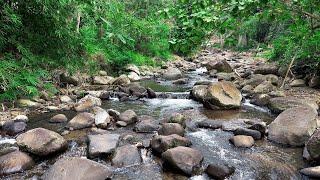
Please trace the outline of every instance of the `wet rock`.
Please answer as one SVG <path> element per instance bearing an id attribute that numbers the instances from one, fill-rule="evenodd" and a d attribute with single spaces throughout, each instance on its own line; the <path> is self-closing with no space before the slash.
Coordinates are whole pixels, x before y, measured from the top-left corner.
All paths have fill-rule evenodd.
<path id="1" fill-rule="evenodd" d="M 117 126 L 122 127 L 126 127 L 127 125 L 127 123 L 123 121 L 117 121 L 116 124 Z"/>
<path id="2" fill-rule="evenodd" d="M 244 135 L 253 137 L 256 140 L 258 140 L 262 138 L 262 136 L 260 132 L 256 130 L 249 129 L 243 128 L 239 128 L 235 130 L 234 133 L 236 135 Z"/>
<path id="3" fill-rule="evenodd" d="M 61 74 L 60 75 L 60 82 L 66 84 L 71 84 L 75 86 L 79 85 L 80 83 L 79 77 L 78 79 L 76 76 L 73 76 L 67 73 L 63 73 Z"/>
<path id="4" fill-rule="evenodd" d="M 176 80 L 182 78 L 182 74 L 180 70 L 178 68 L 174 68 L 170 67 L 163 73 L 163 78 L 169 80 Z"/>
<path id="5" fill-rule="evenodd" d="M 73 100 L 68 96 L 64 95 L 60 97 L 60 101 L 63 103 L 73 103 Z"/>
<path id="6" fill-rule="evenodd" d="M 137 165 L 141 163 L 141 159 L 140 154 L 136 146 L 130 145 L 123 145 L 125 146 L 118 147 L 112 160 L 112 165 L 116 167 L 124 167 L 128 166 Z"/>
<path id="7" fill-rule="evenodd" d="M 254 145 L 254 141 L 253 137 L 244 135 L 235 135 L 237 136 L 233 136 L 230 140 L 230 142 L 236 146 L 237 147 L 249 148 L 253 146 Z"/>
<path id="8" fill-rule="evenodd" d="M 103 155 L 107 155 L 113 153 L 117 147 L 120 135 L 116 134 L 99 134 L 97 135 L 88 135 L 89 144 L 88 147 L 88 153 L 90 157 L 95 157 Z"/>
<path id="9" fill-rule="evenodd" d="M 263 64 L 257 67 L 256 68 L 254 72 L 256 74 L 264 74 L 262 75 L 272 74 L 277 75 L 278 73 L 278 69 L 279 69 L 277 65 L 273 64 Z"/>
<path id="10" fill-rule="evenodd" d="M 180 146 L 173 148 L 166 151 L 162 154 L 162 157 L 166 166 L 174 168 L 179 170 L 185 174 L 191 176 L 201 165 L 202 159 L 203 161 L 203 156 L 199 151 L 191 148 Z"/>
<path id="11" fill-rule="evenodd" d="M 254 96 L 250 101 L 250 103 L 260 106 L 264 106 L 268 105 L 271 98 L 268 94 L 258 94 Z"/>
<path id="12" fill-rule="evenodd" d="M 151 133 L 158 130 L 159 128 L 159 126 L 153 117 L 144 115 L 143 116 L 139 116 L 138 121 L 139 122 L 135 125 L 134 129 L 136 132 L 143 133 Z"/>
<path id="13" fill-rule="evenodd" d="M 207 96 L 208 88 L 207 90 L 208 86 L 209 85 L 197 85 L 193 86 L 191 93 L 192 100 L 193 99 L 197 101 L 202 102 L 203 102 L 204 98 Z"/>
<path id="14" fill-rule="evenodd" d="M 147 97 L 151 99 L 152 98 L 156 98 L 157 96 L 155 92 L 150 88 L 146 88 L 147 90 Z"/>
<path id="15" fill-rule="evenodd" d="M 18 101 L 17 99 L 17 104 L 19 107 L 26 108 L 37 108 L 41 106 L 41 104 L 37 102 L 32 101 L 28 99 L 19 99 Z"/>
<path id="16" fill-rule="evenodd" d="M 2 139 L 0 142 L 0 156 L 7 154 L 14 151 L 19 150 L 18 145 L 17 147 L 16 140 L 14 139 Z"/>
<path id="17" fill-rule="evenodd" d="M 114 79 L 113 77 L 107 76 L 94 76 L 93 79 L 93 84 L 98 85 L 106 85 L 111 84 Z"/>
<path id="18" fill-rule="evenodd" d="M 205 128 L 214 129 L 218 129 L 222 128 L 222 122 L 211 120 L 204 120 L 202 121 L 197 123 L 197 126 L 200 128 Z"/>
<path id="19" fill-rule="evenodd" d="M 43 156 L 58 152 L 63 150 L 67 148 L 67 143 L 65 139 L 62 136 L 55 132 L 42 128 L 37 128 L 28 131 L 22 134 L 21 134 L 16 138 L 18 146 L 22 149 L 23 149 L 31 153 L 38 155 Z"/>
<path id="20" fill-rule="evenodd" d="M 180 146 L 189 146 L 191 145 L 191 141 L 190 141 L 186 138 L 178 135 L 176 134 L 171 134 L 173 135 L 165 136 L 161 136 L 163 135 L 156 136 L 151 140 L 151 144 L 152 150 L 156 153 L 160 154 L 168 150 L 169 149 Z"/>
<path id="21" fill-rule="evenodd" d="M 320 166 L 315 166 L 317 167 L 313 167 L 305 168 L 300 170 L 300 173 L 311 178 L 320 178 Z"/>
<path id="22" fill-rule="evenodd" d="M 92 111 L 94 115 L 95 123 L 98 128 L 106 129 L 111 120 L 110 117 L 110 116 L 107 111 L 99 107 L 94 107 L 92 110 Z"/>
<path id="23" fill-rule="evenodd" d="M 95 120 L 95 118 L 93 114 L 85 112 L 77 114 L 74 118 L 69 121 L 68 126 L 70 128 L 74 129 L 74 130 L 86 128 L 90 127 L 94 124 Z"/>
<path id="24" fill-rule="evenodd" d="M 263 82 L 264 83 L 258 85 L 258 86 L 254 88 L 253 92 L 257 94 L 261 94 L 270 92 L 276 89 L 276 88 L 270 81 L 267 81 Z"/>
<path id="25" fill-rule="evenodd" d="M 224 165 L 214 164 L 210 164 L 206 169 L 206 173 L 211 177 L 218 180 L 223 180 L 230 176 L 235 172 L 235 168 Z"/>
<path id="26" fill-rule="evenodd" d="M 278 97 L 274 98 L 271 98 L 269 102 L 268 107 L 272 112 L 276 113 L 280 113 L 286 110 L 294 107 L 305 106 L 309 106 L 316 110 L 318 110 L 318 105 L 315 101 L 307 99 L 302 99 L 304 98 L 299 99 L 294 97 Z"/>
<path id="27" fill-rule="evenodd" d="M 211 84 L 212 82 L 213 81 L 205 80 L 203 81 L 198 81 L 193 85 L 195 86 L 202 85 L 206 85 L 207 86 Z"/>
<path id="28" fill-rule="evenodd" d="M 203 99 L 203 103 L 205 107 L 212 109 L 235 109 L 239 108 L 241 104 L 242 96 L 240 92 L 231 82 L 222 81 L 220 82 L 213 83 L 208 87 L 208 91 Z"/>
<path id="29" fill-rule="evenodd" d="M 307 106 L 299 106 L 301 107 L 292 108 L 284 111 L 269 125 L 268 138 L 273 141 L 282 144 L 294 146 L 303 146 L 305 143 L 311 136 L 315 130 L 318 126 L 317 121 L 317 113 L 314 109 Z"/>
<path id="30" fill-rule="evenodd" d="M 112 83 L 114 85 L 125 85 L 130 84 L 130 80 L 126 75 L 123 75 L 119 76 L 120 77 L 114 79 Z"/>
<path id="31" fill-rule="evenodd" d="M 68 118 L 63 114 L 58 114 L 56 115 L 51 118 L 50 118 L 49 122 L 52 123 L 63 123 L 68 121 Z"/>
<path id="32" fill-rule="evenodd" d="M 113 109 L 108 109 L 107 111 L 110 116 L 114 118 L 112 119 L 119 120 L 120 114 L 121 113 Z"/>
<path id="33" fill-rule="evenodd" d="M 127 125 L 135 123 L 137 121 L 137 117 L 136 113 L 132 110 L 128 110 L 124 111 L 124 112 L 120 114 L 119 119 L 121 121 L 126 122 Z"/>
<path id="34" fill-rule="evenodd" d="M 319 160 L 320 158 L 320 130 L 318 129 L 317 129 L 308 141 L 307 141 L 305 146 L 306 150 L 308 153 L 310 157 L 310 159 L 317 160 Z"/>
<path id="35" fill-rule="evenodd" d="M 131 81 L 139 81 L 141 79 L 139 75 L 138 74 L 134 72 L 130 72 L 128 75 L 128 77 L 130 80 Z"/>
<path id="36" fill-rule="evenodd" d="M 94 161 L 83 158 L 77 157 L 66 157 L 68 158 L 64 158 L 60 159 L 51 166 L 49 170 L 45 173 L 41 179 L 50 180 L 68 180 L 72 179 L 83 180 L 89 179 L 102 180 L 108 179 L 112 177 L 112 171 L 106 166 L 101 164 Z"/>
<path id="37" fill-rule="evenodd" d="M 229 73 L 233 72 L 233 69 L 232 68 L 226 60 L 217 60 L 213 61 L 209 61 L 209 62 L 205 64 L 205 66 L 207 69 L 209 71 L 213 69 L 217 70 L 219 72 L 224 72 Z"/>
<path id="38" fill-rule="evenodd" d="M 294 80 L 290 83 L 291 88 L 292 87 L 302 87 L 306 86 L 306 84 L 305 80 L 301 79 L 296 79 Z"/>
<path id="39" fill-rule="evenodd" d="M 164 123 L 160 129 L 159 129 L 158 133 L 161 135 L 166 135 L 177 134 L 181 136 L 185 136 L 184 135 L 185 130 L 184 129 L 180 124 L 176 123 Z"/>
<path id="40" fill-rule="evenodd" d="M 11 120 L 13 121 L 8 121 L 3 124 L 2 129 L 5 133 L 12 136 L 24 131 L 25 130 L 27 126 L 26 122 L 17 120 Z"/>
<path id="41" fill-rule="evenodd" d="M 81 100 L 77 103 L 76 103 L 74 107 L 76 111 L 80 112 L 85 111 L 87 111 L 91 109 L 96 106 L 101 106 L 102 102 L 100 98 L 95 97 L 91 95 L 86 95 L 84 98 L 80 99 Z"/>
<path id="42" fill-rule="evenodd" d="M 20 172 L 30 169 L 34 166 L 34 162 L 32 158 L 27 154 L 19 151 L 16 151 L 9 153 L 0 157 L 0 175 L 5 175 Z"/>
<path id="43" fill-rule="evenodd" d="M 183 126 L 184 128 L 186 125 L 185 120 L 186 122 L 186 117 L 183 115 L 179 113 L 175 113 L 169 118 L 168 122 L 171 123 L 177 123 Z"/>

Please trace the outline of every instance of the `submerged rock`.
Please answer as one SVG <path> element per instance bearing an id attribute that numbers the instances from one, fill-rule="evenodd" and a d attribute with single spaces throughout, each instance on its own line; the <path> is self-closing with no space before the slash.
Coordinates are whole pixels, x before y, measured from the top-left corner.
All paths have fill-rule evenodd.
<path id="1" fill-rule="evenodd" d="M 181 136 L 185 136 L 184 135 L 185 130 L 184 129 L 180 124 L 176 123 L 164 123 L 160 129 L 159 129 L 158 133 L 161 135 L 166 135 L 177 134 Z"/>
<path id="2" fill-rule="evenodd" d="M 235 171 L 235 168 L 224 165 L 212 164 L 210 164 L 206 169 L 206 173 L 211 177 L 218 180 L 223 180 L 228 177 L 232 175 Z"/>
<path id="3" fill-rule="evenodd" d="M 130 145 L 123 145 L 125 146 L 118 147 L 112 160 L 112 165 L 118 167 L 124 167 L 129 166 L 136 165 L 140 164 L 142 160 L 139 152 L 136 146 Z"/>
<path id="4" fill-rule="evenodd" d="M 200 168 L 202 160 L 203 160 L 203 156 L 200 151 L 187 147 L 179 146 L 174 148 L 173 148 L 166 151 L 162 154 L 162 157 L 166 166 L 172 167 L 178 170 L 179 170 L 185 174 L 190 176 L 199 168 Z"/>
<path id="5" fill-rule="evenodd" d="M 95 118 L 93 114 L 85 112 L 77 114 L 74 118 L 69 121 L 68 126 L 70 128 L 74 129 L 74 130 L 86 128 L 90 127 L 94 124 L 95 120 Z"/>
<path id="6" fill-rule="evenodd" d="M 276 142 L 282 144 L 294 146 L 303 146 L 305 143 L 311 136 L 314 132 L 318 126 L 317 121 L 317 113 L 314 109 L 307 106 L 302 106 L 293 108 L 286 110 L 279 115 L 269 126 L 268 139 Z"/>
<path id="7" fill-rule="evenodd" d="M 38 155 L 43 156 L 58 152 L 63 150 L 67 148 L 67 142 L 62 136 L 55 132 L 42 128 L 37 128 L 28 131 L 22 134 L 21 134 L 16 138 L 18 146 L 22 149 L 23 149 L 31 153 Z"/>
<path id="8" fill-rule="evenodd" d="M 18 151 L 14 151 L 14 152 L 9 153 L 0 157 L 0 175 L 5 175 L 13 173 L 21 172 L 30 169 L 34 165 L 34 161 L 33 160 L 28 154 Z"/>
<path id="9" fill-rule="evenodd" d="M 244 135 L 235 135 L 237 136 L 233 136 L 230 140 L 230 142 L 236 146 L 237 147 L 249 148 L 253 146 L 254 145 L 254 141 L 253 137 Z"/>
<path id="10" fill-rule="evenodd" d="M 90 157 L 94 157 L 102 155 L 106 155 L 110 154 L 115 151 L 116 147 L 117 147 L 120 135 L 116 134 L 99 134 L 97 135 L 88 135 L 89 144 L 88 147 L 88 152 Z"/>
<path id="11" fill-rule="evenodd" d="M 166 136 L 158 135 L 160 136 L 155 136 L 151 141 L 151 146 L 153 151 L 159 154 L 163 153 L 164 152 L 169 149 L 179 146 L 189 146 L 191 145 L 191 141 L 190 141 L 186 138 L 178 135 L 176 134 L 171 134 L 173 135 Z"/>
<path id="12" fill-rule="evenodd" d="M 42 179 L 49 180 L 68 180 L 72 179 L 79 180 L 93 179 L 98 180 L 103 180 L 108 179 L 112 177 L 112 171 L 106 166 L 101 164 L 94 161 L 83 158 L 77 157 L 67 157 L 69 158 L 64 158 L 59 160 L 53 164 L 47 172 L 43 175 Z"/>

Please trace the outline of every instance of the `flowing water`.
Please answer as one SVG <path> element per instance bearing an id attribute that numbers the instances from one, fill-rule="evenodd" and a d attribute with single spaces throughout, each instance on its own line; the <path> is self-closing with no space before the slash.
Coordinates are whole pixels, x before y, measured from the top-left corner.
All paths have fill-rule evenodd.
<path id="1" fill-rule="evenodd" d="M 240 110 L 221 111 L 204 109 L 201 104 L 192 100 L 188 99 L 188 91 L 192 86 L 195 81 L 203 80 L 202 71 L 201 69 L 188 74 L 192 79 L 188 84 L 175 86 L 166 81 L 155 81 L 151 80 L 142 82 L 141 84 L 152 88 L 158 92 L 158 94 L 167 93 L 171 95 L 165 98 L 147 99 L 143 99 L 135 101 L 124 102 L 114 99 L 104 102 L 102 107 L 106 109 L 112 108 L 121 112 L 128 109 L 132 109 L 139 115 L 152 115 L 159 123 L 173 113 L 178 112 L 185 114 L 188 118 L 186 132 L 185 136 L 191 140 L 193 148 L 200 150 L 204 156 L 203 166 L 204 168 L 211 163 L 225 164 L 235 167 L 236 171 L 229 179 L 236 180 L 241 179 L 245 180 L 256 179 L 303 179 L 297 170 L 305 166 L 302 157 L 302 148 L 295 148 L 283 147 L 263 139 L 256 142 L 254 147 L 250 149 L 243 149 L 237 148 L 229 143 L 229 138 L 232 137 L 232 132 L 220 130 L 199 129 L 194 124 L 199 121 L 204 120 L 217 120 L 229 122 L 230 126 L 237 124 L 238 120 L 245 119 L 253 120 L 254 119 L 262 120 L 268 124 L 275 118 L 267 109 L 255 106 L 245 101 Z M 187 177 L 168 171 L 163 171 L 161 165 L 161 159 L 152 155 L 149 149 L 141 148 L 140 150 L 143 162 L 141 165 L 123 168 L 114 169 L 110 164 L 110 158 L 106 158 L 94 159 L 97 161 L 107 165 L 114 171 L 114 175 L 113 179 L 140 179 L 144 180 L 155 179 L 189 179 Z M 67 151 L 62 154 L 44 159 L 36 159 L 37 166 L 25 173 L 21 173 L 9 176 L 3 179 L 23 179 L 40 177 L 43 173 L 57 158 L 65 156 L 86 156 L 86 147 L 85 138 L 89 130 L 83 130 L 72 132 L 65 137 L 69 143 L 69 147 Z M 28 124 L 28 128 L 44 127 L 61 133 L 66 124 L 52 124 L 48 123 L 49 118 L 56 114 L 61 113 L 66 114 L 68 118 L 72 118 L 76 113 L 72 111 L 47 113 L 31 117 Z M 130 126 L 125 128 L 115 128 L 112 133 L 119 133 L 123 137 L 130 135 L 135 138 L 130 141 L 139 142 L 152 139 L 153 134 L 139 134 L 132 131 Z M 210 179 L 204 172 L 189 178 L 191 179 Z"/>

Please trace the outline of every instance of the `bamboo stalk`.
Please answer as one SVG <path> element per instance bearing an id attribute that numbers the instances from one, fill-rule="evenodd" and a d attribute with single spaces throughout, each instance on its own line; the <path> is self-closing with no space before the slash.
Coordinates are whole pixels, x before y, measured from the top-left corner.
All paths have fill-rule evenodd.
<path id="1" fill-rule="evenodd" d="M 295 60 L 296 56 L 294 56 L 291 61 L 288 67 L 286 74 L 284 78 L 281 86 L 279 87 L 282 89 L 283 89 L 286 79 L 287 78 L 289 73 L 291 70 L 291 68 Z"/>

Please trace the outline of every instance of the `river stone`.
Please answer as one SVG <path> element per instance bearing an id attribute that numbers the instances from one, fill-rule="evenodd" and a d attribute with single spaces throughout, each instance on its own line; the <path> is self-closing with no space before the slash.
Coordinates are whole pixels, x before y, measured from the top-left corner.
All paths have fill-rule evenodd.
<path id="1" fill-rule="evenodd" d="M 268 106 L 271 111 L 275 113 L 280 113 L 286 110 L 294 107 L 303 106 L 309 106 L 316 110 L 320 109 L 319 108 L 318 105 L 315 101 L 308 99 L 301 99 L 294 97 L 278 97 L 274 98 L 270 98 L 269 102 Z"/>
<path id="2" fill-rule="evenodd" d="M 223 123 L 219 121 L 211 120 L 205 120 L 198 122 L 197 125 L 199 128 L 207 128 L 211 129 L 215 130 L 213 129 L 218 129 L 222 128 L 222 125 Z"/>
<path id="3" fill-rule="evenodd" d="M 229 73 L 233 72 L 233 69 L 232 68 L 226 60 L 215 60 L 213 61 L 209 61 L 209 62 L 205 64 L 205 68 L 206 67 L 208 71 L 210 71 L 214 69 L 218 71 L 218 72 L 222 72 Z"/>
<path id="4" fill-rule="evenodd" d="M 128 64 L 125 69 L 127 70 L 125 71 L 131 72 L 129 71 L 134 72 L 138 75 L 140 75 L 140 71 L 138 67 L 136 65 L 132 64 Z"/>
<path id="5" fill-rule="evenodd" d="M 138 122 L 135 126 L 134 130 L 137 132 L 144 133 L 151 133 L 158 130 L 159 128 L 159 126 L 153 117 L 144 115 L 143 116 L 139 116 L 138 118 Z"/>
<path id="6" fill-rule="evenodd" d="M 254 87 L 251 85 L 244 85 L 246 86 L 242 87 L 241 92 L 249 94 L 253 94 Z"/>
<path id="7" fill-rule="evenodd" d="M 119 76 L 120 77 L 114 79 L 112 83 L 114 85 L 125 85 L 130 84 L 130 80 L 126 75 L 123 75 Z"/>
<path id="8" fill-rule="evenodd" d="M 63 123 L 68 121 L 68 118 L 63 114 L 58 114 L 56 115 L 51 118 L 50 118 L 49 122 L 52 123 Z"/>
<path id="9" fill-rule="evenodd" d="M 135 72 L 131 72 L 128 74 L 128 78 L 131 80 L 129 81 L 139 81 L 141 79 L 139 75 Z"/>
<path id="10" fill-rule="evenodd" d="M 169 67 L 163 74 L 164 79 L 171 80 L 176 80 L 182 78 L 182 74 L 180 70 L 177 68 L 175 68 Z"/>
<path id="11" fill-rule="evenodd" d="M 168 150 L 161 154 L 164 161 L 164 163 L 170 167 L 172 167 L 181 171 L 187 175 L 191 175 L 199 168 L 200 168 L 202 160 L 203 160 L 203 156 L 200 151 L 187 147 L 179 146 Z"/>
<path id="12" fill-rule="evenodd" d="M 181 136 L 184 136 L 185 131 L 183 127 L 180 124 L 176 123 L 164 123 L 161 127 L 158 132 L 160 136 L 161 135 L 166 135 L 177 134 Z"/>
<path id="13" fill-rule="evenodd" d="M 146 88 L 147 92 L 147 94 L 148 98 L 152 99 L 157 97 L 156 93 L 154 92 L 155 91 L 150 88 Z"/>
<path id="14" fill-rule="evenodd" d="M 136 146 L 132 145 L 123 145 L 125 146 L 118 147 L 112 160 L 112 165 L 116 167 L 124 167 L 129 166 L 136 165 L 140 164 L 142 160 L 141 159 L 140 154 Z"/>
<path id="15" fill-rule="evenodd" d="M 14 173 L 21 172 L 32 168 L 33 165 L 34 167 L 34 162 L 32 158 L 27 154 L 23 152 L 18 151 L 14 151 L 0 157 L 0 175 L 4 175 Z"/>
<path id="16" fill-rule="evenodd" d="M 73 157 L 68 157 L 60 159 L 51 166 L 49 170 L 46 171 L 46 172 L 41 179 L 50 180 L 68 180 L 72 179 L 77 180 L 87 180 L 91 179 L 98 180 L 103 180 L 108 179 L 112 177 L 112 171 L 106 166 L 91 160 L 85 159 L 87 158 Z"/>
<path id="17" fill-rule="evenodd" d="M 239 128 L 235 130 L 234 133 L 236 135 L 244 135 L 253 137 L 256 140 L 258 140 L 262 138 L 262 136 L 260 132 L 256 130 L 249 129 L 243 128 Z"/>
<path id="18" fill-rule="evenodd" d="M 269 81 L 264 81 L 264 82 L 260 84 L 254 88 L 253 92 L 257 94 L 261 94 L 268 93 L 275 90 L 277 88 Z"/>
<path id="19" fill-rule="evenodd" d="M 230 176 L 235 172 L 235 168 L 224 165 L 214 164 L 210 164 L 206 169 L 206 173 L 211 177 L 217 180 L 223 180 Z"/>
<path id="20" fill-rule="evenodd" d="M 234 83 L 223 81 L 219 81 L 221 82 L 216 82 L 209 85 L 207 94 L 206 95 L 203 101 L 204 105 L 209 108 L 212 109 L 235 109 L 239 108 L 241 104 L 242 96 L 240 92 L 233 84 Z"/>
<path id="21" fill-rule="evenodd" d="M 67 148 L 67 142 L 62 136 L 55 132 L 42 128 L 36 128 L 19 135 L 16 139 L 17 143 L 20 148 L 25 150 L 36 155 L 43 156 L 44 156 L 61 151 Z"/>
<path id="22" fill-rule="evenodd" d="M 305 168 L 300 170 L 300 173 L 311 178 L 320 178 L 320 166 L 315 166 L 317 167 L 313 167 Z"/>
<path id="23" fill-rule="evenodd" d="M 24 131 L 26 129 L 27 125 L 25 121 L 15 120 L 10 120 L 12 121 L 8 121 L 3 124 L 2 129 L 6 134 L 13 136 L 19 133 Z"/>
<path id="24" fill-rule="evenodd" d="M 234 81 L 237 77 L 238 76 L 234 73 L 230 73 L 220 72 L 221 73 L 217 73 L 216 76 L 219 81 L 223 80 L 228 81 Z"/>
<path id="25" fill-rule="evenodd" d="M 98 128 L 106 129 L 111 120 L 110 117 L 110 116 L 107 111 L 99 107 L 94 107 L 92 110 L 92 111 L 94 115 L 95 123 Z"/>
<path id="26" fill-rule="evenodd" d="M 301 106 L 286 110 L 279 115 L 269 126 L 268 137 L 269 139 L 278 143 L 287 145 L 296 146 L 303 146 L 308 139 L 309 139 L 316 129 L 318 127 L 317 118 L 318 113 L 314 109 L 307 106 Z"/>
<path id="27" fill-rule="evenodd" d="M 243 86 L 248 85 L 252 85 L 250 86 L 255 87 L 264 82 L 267 81 L 271 82 L 274 85 L 278 85 L 279 81 L 279 77 L 275 75 L 271 74 L 267 75 L 255 74 L 249 77 L 251 78 L 246 80 L 242 83 L 240 84 Z"/>
<path id="28" fill-rule="evenodd" d="M 169 149 L 179 146 L 190 146 L 191 144 L 191 140 L 190 142 L 187 138 L 180 136 L 176 134 L 171 134 L 173 135 L 165 136 L 159 135 L 154 137 L 151 141 L 151 145 L 152 149 L 155 153 L 161 154 L 162 153 Z"/>
<path id="29" fill-rule="evenodd" d="M 119 120 L 120 114 L 121 113 L 113 109 L 108 109 L 107 111 L 110 116 L 115 120 L 117 120 L 115 121 Z"/>
<path id="30" fill-rule="evenodd" d="M 250 103 L 260 106 L 264 106 L 268 105 L 271 98 L 268 94 L 258 94 L 254 95 L 252 99 L 251 98 Z"/>
<path id="31" fill-rule="evenodd" d="M 306 85 L 306 84 L 305 80 L 301 79 L 296 79 L 294 80 L 290 83 L 291 88 L 292 87 L 305 87 Z"/>
<path id="32" fill-rule="evenodd" d="M 29 120 L 27 116 L 25 115 L 16 115 L 18 116 L 14 116 L 16 117 L 11 120 L 15 121 L 19 121 L 28 122 Z"/>
<path id="33" fill-rule="evenodd" d="M 96 135 L 88 135 L 89 144 L 88 147 L 88 153 L 90 157 L 96 157 L 102 155 L 107 155 L 113 153 L 116 148 L 117 147 L 120 135 L 116 134 L 100 134 Z"/>
<path id="34" fill-rule="evenodd" d="M 77 103 L 76 103 L 74 107 L 76 111 L 80 112 L 89 110 L 96 106 L 101 106 L 102 103 L 101 99 L 91 95 L 86 95 L 84 98 L 80 99 L 81 100 Z"/>
<path id="35" fill-rule="evenodd" d="M 66 95 L 62 95 L 61 97 L 60 95 L 60 101 L 63 103 L 73 103 L 73 101 L 70 97 Z"/>
<path id="36" fill-rule="evenodd" d="M 112 83 L 110 82 L 112 82 L 114 78 L 109 76 L 94 76 L 93 80 L 93 84 L 98 85 L 107 85 Z"/>
<path id="37" fill-rule="evenodd" d="M 308 86 L 312 88 L 315 88 L 320 87 L 320 76 L 313 75 L 315 76 L 312 76 L 308 83 Z"/>
<path id="38" fill-rule="evenodd" d="M 32 101 L 29 99 L 20 99 L 18 100 L 17 101 L 17 105 L 20 107 L 25 108 L 23 107 L 28 108 L 37 108 L 41 106 L 41 104 L 37 102 Z"/>
<path id="39" fill-rule="evenodd" d="M 101 76 L 107 76 L 109 74 L 105 71 L 101 70 L 97 73 Z"/>
<path id="40" fill-rule="evenodd" d="M 249 148 L 253 146 L 254 145 L 254 141 L 253 137 L 244 135 L 235 135 L 237 136 L 233 136 L 230 140 L 230 142 L 236 146 L 237 147 Z"/>
<path id="41" fill-rule="evenodd" d="M 184 128 L 186 125 L 185 120 L 186 122 L 186 117 L 183 115 L 179 113 L 175 113 L 169 118 L 168 122 L 171 123 L 177 123 L 183 126 Z"/>
<path id="42" fill-rule="evenodd" d="M 254 72 L 256 74 L 264 74 L 262 75 L 272 74 L 277 75 L 278 73 L 278 69 L 279 69 L 277 65 L 273 64 L 261 64 L 263 65 L 259 65 L 258 68 L 257 66 Z"/>
<path id="43" fill-rule="evenodd" d="M 117 126 L 122 127 L 126 127 L 127 125 L 127 123 L 123 121 L 117 121 L 116 124 Z"/>
<path id="44" fill-rule="evenodd" d="M 317 160 L 319 160 L 320 158 L 320 129 L 317 129 L 308 141 L 307 141 L 305 146 L 308 153 L 310 157 L 310 159 Z"/>
<path id="45" fill-rule="evenodd" d="M 0 156 L 10 153 L 14 151 L 19 150 L 19 148 L 16 143 L 16 140 L 14 139 L 2 139 L 0 142 Z"/>
<path id="46" fill-rule="evenodd" d="M 249 127 L 247 128 L 250 129 L 255 130 L 260 132 L 263 137 L 266 133 L 266 123 L 264 122 L 261 123 L 256 123 L 252 125 Z"/>
<path id="47" fill-rule="evenodd" d="M 192 100 L 193 99 L 197 101 L 202 102 L 203 102 L 204 98 L 207 96 L 208 88 L 207 90 L 208 86 L 209 85 L 197 85 L 193 86 L 191 93 Z"/>
<path id="48" fill-rule="evenodd" d="M 124 112 L 120 114 L 119 119 L 119 120 L 127 123 L 127 125 L 135 123 L 137 121 L 137 117 L 136 113 L 132 110 L 128 110 L 124 111 Z"/>
<path id="49" fill-rule="evenodd" d="M 182 79 L 178 79 L 172 82 L 172 84 L 179 85 L 187 84 L 188 79 L 186 78 L 180 78 Z"/>
<path id="50" fill-rule="evenodd" d="M 67 73 L 61 73 L 60 75 L 60 79 L 61 83 L 70 84 L 74 85 L 75 86 L 76 86 L 80 84 L 80 79 L 74 75 L 71 75 Z"/>
<path id="51" fill-rule="evenodd" d="M 70 122 L 69 120 L 68 127 L 73 129 L 74 130 L 86 128 L 90 127 L 94 124 L 95 120 L 95 118 L 93 114 L 85 112 L 77 114 Z"/>

